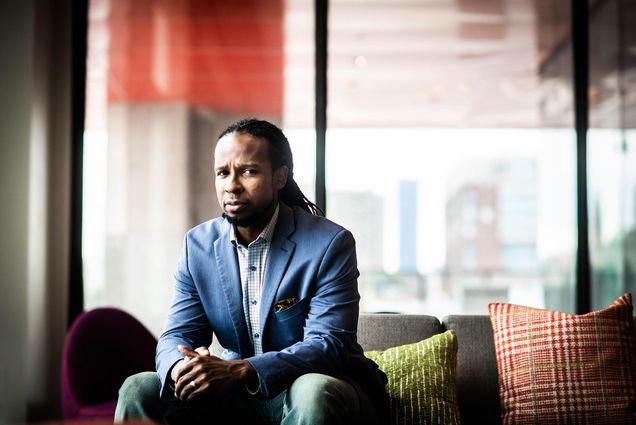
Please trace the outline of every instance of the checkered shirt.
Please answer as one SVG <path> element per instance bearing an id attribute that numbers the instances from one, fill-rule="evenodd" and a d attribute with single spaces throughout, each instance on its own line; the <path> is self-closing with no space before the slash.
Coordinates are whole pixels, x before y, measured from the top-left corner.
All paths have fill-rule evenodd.
<path id="1" fill-rule="evenodd" d="M 261 293 L 265 272 L 267 257 L 269 253 L 274 230 L 278 219 L 279 211 L 279 207 L 277 204 L 274 214 L 269 222 L 257 238 L 246 247 L 238 241 L 234 227 L 232 227 L 232 231 L 230 236 L 231 242 L 236 248 L 239 266 L 243 297 L 243 306 L 246 322 L 254 350 L 255 355 L 263 354 L 261 333 L 260 332 L 260 311 Z"/>

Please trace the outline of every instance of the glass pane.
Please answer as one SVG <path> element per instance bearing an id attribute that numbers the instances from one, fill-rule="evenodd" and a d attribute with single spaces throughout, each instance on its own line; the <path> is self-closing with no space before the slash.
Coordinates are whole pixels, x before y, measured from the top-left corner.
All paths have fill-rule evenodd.
<path id="1" fill-rule="evenodd" d="M 576 232 L 575 199 L 575 141 L 572 117 L 570 14 L 567 2 L 449 0 L 413 2 L 372 1 L 334 0 L 330 3 L 327 162 L 328 217 L 352 230 L 357 242 L 363 310 L 421 313 L 441 316 L 453 313 L 487 313 L 487 303 L 501 301 L 572 311 Z"/>
<path id="2" fill-rule="evenodd" d="M 592 266 L 592 302 L 594 309 L 606 306 L 624 292 L 636 290 L 636 139 L 635 135 L 636 117 L 636 34 L 633 30 L 636 26 L 636 3 L 614 0 L 600 1 L 590 1 L 590 76 L 589 97 L 590 129 L 588 133 L 588 147 L 590 238 L 590 251 Z"/>
<path id="3" fill-rule="evenodd" d="M 295 178 L 308 196 L 313 195 L 315 150 L 313 83 L 313 6 L 303 1 L 239 1 L 199 0 L 184 2 L 160 0 L 90 0 L 87 91 L 87 112 L 84 153 L 84 206 L 83 251 L 86 309 L 109 304 L 130 311 L 157 334 L 162 330 L 172 293 L 172 279 L 180 253 L 183 235 L 190 227 L 221 214 L 213 190 L 212 157 L 218 133 L 229 124 L 243 117 L 256 116 L 276 122 L 288 134 L 295 157 Z"/>

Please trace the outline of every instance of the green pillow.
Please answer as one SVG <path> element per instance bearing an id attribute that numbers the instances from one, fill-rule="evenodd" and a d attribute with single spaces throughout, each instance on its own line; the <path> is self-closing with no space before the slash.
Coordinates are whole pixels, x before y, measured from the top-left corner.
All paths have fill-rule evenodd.
<path id="1" fill-rule="evenodd" d="M 450 330 L 416 343 L 390 348 L 386 350 L 365 352 L 366 356 L 378 364 L 388 377 L 387 391 L 389 395 L 391 420 L 392 424 L 461 424 L 455 383 L 456 371 L 457 340 L 454 331 Z"/>

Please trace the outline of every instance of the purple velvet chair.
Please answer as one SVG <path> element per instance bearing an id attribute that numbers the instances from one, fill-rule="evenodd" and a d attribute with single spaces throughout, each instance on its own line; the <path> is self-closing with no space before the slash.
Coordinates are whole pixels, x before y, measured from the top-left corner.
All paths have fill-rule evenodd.
<path id="1" fill-rule="evenodd" d="M 138 372 L 155 370 L 154 360 L 157 341 L 151 333 L 137 320 L 129 314 L 121 310 L 113 308 L 98 308 L 80 314 L 69 329 L 65 339 L 61 371 L 61 398 L 64 419 L 113 419 L 119 388 L 127 377 Z"/>

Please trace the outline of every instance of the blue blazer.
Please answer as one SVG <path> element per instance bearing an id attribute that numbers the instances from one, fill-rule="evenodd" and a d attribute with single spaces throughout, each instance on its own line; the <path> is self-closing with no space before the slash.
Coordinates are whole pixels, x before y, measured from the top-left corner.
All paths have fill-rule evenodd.
<path id="1" fill-rule="evenodd" d="M 245 320 L 237 254 L 230 240 L 231 225 L 223 217 L 208 221 L 190 230 L 185 237 L 183 251 L 175 276 L 174 298 L 170 308 L 165 332 L 160 337 L 157 348 L 156 365 L 162 383 L 161 394 L 164 398 L 173 397 L 168 375 L 172 365 L 183 357 L 177 349 L 178 343 L 193 348 L 210 345 L 213 333 L 225 350 L 223 358 L 243 358 L 250 362 L 258 374 L 261 394 L 270 399 L 289 387 L 299 375 L 315 372 L 355 381 L 378 402 L 384 403 L 386 378 L 375 363 L 365 357 L 356 337 L 359 310 L 358 275 L 354 239 L 350 232 L 327 219 L 314 216 L 298 208 L 292 209 L 281 202 L 278 220 L 267 259 L 260 306 L 260 320 L 263 354 L 255 356 Z M 275 302 L 294 297 L 298 302 L 284 311 L 275 312 Z"/>

